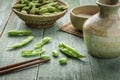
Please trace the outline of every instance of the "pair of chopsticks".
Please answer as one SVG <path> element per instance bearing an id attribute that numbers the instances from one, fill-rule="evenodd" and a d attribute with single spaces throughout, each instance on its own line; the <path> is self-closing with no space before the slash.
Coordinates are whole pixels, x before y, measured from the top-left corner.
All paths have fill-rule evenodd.
<path id="1" fill-rule="evenodd" d="M 40 58 L 34 58 L 36 59 L 32 59 L 30 60 L 17 63 L 6 66 L 0 67 L 0 75 L 3 74 L 13 71 L 27 67 L 37 64 L 47 62 L 51 59 L 43 60 Z"/>

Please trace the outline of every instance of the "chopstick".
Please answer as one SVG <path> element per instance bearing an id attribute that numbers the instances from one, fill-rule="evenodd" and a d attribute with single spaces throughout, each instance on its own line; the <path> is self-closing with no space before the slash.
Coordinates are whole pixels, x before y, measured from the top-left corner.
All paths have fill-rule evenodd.
<path id="1" fill-rule="evenodd" d="M 46 62 L 50 60 L 51 59 L 43 60 L 40 58 L 34 58 L 36 59 L 32 59 L 30 60 L 17 63 L 6 66 L 0 67 L 0 75 L 3 74 L 13 71 L 24 68 L 30 66 L 37 64 Z"/>

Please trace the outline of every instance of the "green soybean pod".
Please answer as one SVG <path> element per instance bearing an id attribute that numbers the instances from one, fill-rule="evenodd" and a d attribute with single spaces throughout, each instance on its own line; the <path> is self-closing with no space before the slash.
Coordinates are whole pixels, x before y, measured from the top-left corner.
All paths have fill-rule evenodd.
<path id="1" fill-rule="evenodd" d="M 11 36 L 29 36 L 32 32 L 29 30 L 10 30 L 9 32 L 8 30 L 8 35 Z"/>
<path id="2" fill-rule="evenodd" d="M 49 12 L 51 12 L 51 13 L 56 11 L 56 7 L 51 6 L 47 6 Z"/>
<path id="3" fill-rule="evenodd" d="M 35 3 L 31 2 L 29 4 L 30 9 L 31 8 L 33 8 L 34 7 L 35 9 Z"/>
<path id="4" fill-rule="evenodd" d="M 46 7 L 44 7 L 40 9 L 39 12 L 40 15 L 45 13 L 49 13 L 48 8 Z"/>
<path id="5" fill-rule="evenodd" d="M 54 51 L 53 49 L 52 54 L 54 57 L 58 57 L 59 55 L 59 54 L 55 49 Z"/>
<path id="6" fill-rule="evenodd" d="M 68 62 L 67 58 L 61 58 L 59 61 L 60 64 L 62 65 L 67 64 L 67 60 Z"/>
<path id="7" fill-rule="evenodd" d="M 63 11 L 64 10 L 68 8 L 64 5 L 60 5 L 59 7 L 58 5 L 58 9 Z"/>
<path id="8" fill-rule="evenodd" d="M 30 7 L 26 6 L 28 7 L 23 7 L 22 10 L 29 11 Z"/>
<path id="9" fill-rule="evenodd" d="M 37 49 L 42 48 L 42 46 L 49 42 L 50 42 L 51 38 L 49 37 L 44 37 L 41 41 L 36 44 L 34 48 Z"/>
<path id="10" fill-rule="evenodd" d="M 21 10 L 21 13 L 26 14 L 28 14 L 26 10 Z"/>
<path id="11" fill-rule="evenodd" d="M 30 10 L 30 14 L 34 14 L 39 13 L 39 9 L 37 8 L 33 8 Z"/>
<path id="12" fill-rule="evenodd" d="M 8 48 L 12 49 L 15 49 L 23 46 L 27 44 L 32 41 L 34 37 L 32 36 L 30 36 L 28 37 L 22 41 L 18 43 L 14 44 Z"/>
<path id="13" fill-rule="evenodd" d="M 23 57 L 27 57 L 31 56 L 31 55 L 33 51 L 34 50 L 23 50 L 21 53 L 21 54 Z"/>
<path id="14" fill-rule="evenodd" d="M 26 4 L 16 4 L 12 6 L 15 8 L 20 9 L 26 6 Z"/>
<path id="15" fill-rule="evenodd" d="M 32 54 L 34 54 L 38 53 L 39 55 L 39 56 L 45 52 L 45 50 L 41 48 L 39 49 L 37 49 L 33 50 Z"/>
<path id="16" fill-rule="evenodd" d="M 76 55 L 80 56 L 76 49 L 73 48 L 67 44 L 63 42 L 62 41 L 61 46 L 65 48 L 69 51 L 71 51 L 71 53 Z M 81 57 L 82 57 L 82 56 L 81 55 Z"/>
<path id="17" fill-rule="evenodd" d="M 37 9 L 33 8 L 30 10 L 30 14 L 35 14 L 36 10 Z"/>
<path id="18" fill-rule="evenodd" d="M 27 4 L 28 5 L 30 1 L 26 0 L 20 0 L 20 3 L 23 4 Z"/>
<path id="19" fill-rule="evenodd" d="M 49 60 L 50 58 L 50 56 L 46 55 L 42 55 L 40 58 L 43 60 Z"/>
<path id="20" fill-rule="evenodd" d="M 24 57 L 34 57 L 39 56 L 45 52 L 44 49 L 38 49 L 36 50 L 26 50 L 22 51 L 21 55 Z"/>
<path id="21" fill-rule="evenodd" d="M 73 57 L 78 59 L 81 58 L 77 55 L 72 53 L 72 52 L 65 48 L 59 48 L 62 53 L 68 56 Z"/>
<path id="22" fill-rule="evenodd" d="M 51 6 L 55 6 L 59 4 L 56 2 L 52 2 L 46 5 Z"/>
<path id="23" fill-rule="evenodd" d="M 63 42 L 59 44 L 59 47 L 60 51 L 61 51 L 65 54 L 71 57 L 78 58 L 78 59 L 81 58 L 86 57 L 78 53 L 75 49 L 68 45 Z"/>

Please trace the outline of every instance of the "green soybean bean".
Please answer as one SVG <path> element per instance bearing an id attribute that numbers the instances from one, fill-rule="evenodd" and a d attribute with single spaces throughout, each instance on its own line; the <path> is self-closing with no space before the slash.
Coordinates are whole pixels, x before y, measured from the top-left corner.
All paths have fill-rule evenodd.
<path id="1" fill-rule="evenodd" d="M 47 6 L 48 11 L 51 12 L 51 13 L 56 11 L 57 9 L 55 7 L 51 6 Z"/>
<path id="2" fill-rule="evenodd" d="M 34 52 L 31 54 L 35 54 L 38 53 L 39 55 L 39 56 L 45 52 L 45 50 L 41 48 L 40 49 L 36 49 L 32 51 Z"/>
<path id="3" fill-rule="evenodd" d="M 39 13 L 39 9 L 38 8 L 34 8 L 34 7 L 30 10 L 30 14 L 35 14 Z"/>
<path id="4" fill-rule="evenodd" d="M 49 42 L 50 42 L 51 38 L 49 37 L 44 37 L 41 41 L 36 44 L 34 48 L 37 49 L 43 48 L 42 47 L 42 46 Z"/>
<path id="5" fill-rule="evenodd" d="M 67 60 L 68 62 L 67 58 L 61 58 L 59 61 L 60 64 L 62 65 L 67 64 Z"/>
<path id="6" fill-rule="evenodd" d="M 59 4 L 56 2 L 52 2 L 46 5 L 51 6 L 55 6 Z"/>
<path id="7" fill-rule="evenodd" d="M 39 3 L 39 1 L 38 0 L 34 0 L 31 2 L 35 3 Z"/>
<path id="8" fill-rule="evenodd" d="M 26 4 L 16 4 L 12 7 L 19 9 L 22 8 L 26 6 Z"/>
<path id="9" fill-rule="evenodd" d="M 27 37 L 25 40 L 24 40 L 18 43 L 14 44 L 8 48 L 13 49 L 18 48 L 23 46 L 27 44 L 32 41 L 34 37 L 32 36 Z"/>
<path id="10" fill-rule="evenodd" d="M 44 7 L 39 10 L 39 14 L 49 13 L 49 11 L 47 7 Z"/>
<path id="11" fill-rule="evenodd" d="M 43 60 L 49 60 L 50 58 L 50 56 L 46 55 L 42 55 L 40 58 Z"/>
<path id="12" fill-rule="evenodd" d="M 58 9 L 63 11 L 64 10 L 67 8 L 65 5 L 61 5 L 57 7 L 59 8 Z"/>
<path id="13" fill-rule="evenodd" d="M 30 7 L 23 7 L 22 10 L 29 11 Z"/>
<path id="14" fill-rule="evenodd" d="M 35 3 L 31 2 L 29 4 L 30 9 L 31 8 L 33 8 L 34 7 L 35 9 Z"/>
<path id="15" fill-rule="evenodd" d="M 8 35 L 11 36 L 28 36 L 32 34 L 33 33 L 29 30 L 10 30 L 9 32 L 8 30 Z"/>
<path id="16" fill-rule="evenodd" d="M 52 54 L 54 57 L 58 57 L 59 55 L 59 54 L 55 49 L 54 51 L 53 49 Z"/>
<path id="17" fill-rule="evenodd" d="M 28 14 L 26 10 L 22 10 L 21 13 L 26 14 Z"/>
<path id="18" fill-rule="evenodd" d="M 77 58 L 77 59 L 85 57 L 85 56 L 82 55 L 77 52 L 76 49 L 75 49 L 68 45 L 63 42 L 59 44 L 59 48 L 61 52 L 71 57 Z"/>
<path id="19" fill-rule="evenodd" d="M 48 0 L 43 0 L 43 3 L 46 4 L 50 3 L 50 1 Z"/>
<path id="20" fill-rule="evenodd" d="M 21 55 L 24 57 L 29 57 L 30 56 L 31 58 L 31 55 L 33 51 L 34 50 L 25 50 L 21 52 Z"/>
<path id="21" fill-rule="evenodd" d="M 27 5 L 31 2 L 28 0 L 20 0 L 21 5 L 22 4 L 26 4 Z"/>
<path id="22" fill-rule="evenodd" d="M 32 57 L 39 56 L 45 52 L 44 49 L 38 49 L 36 50 L 26 50 L 22 51 L 21 55 L 24 57 Z"/>

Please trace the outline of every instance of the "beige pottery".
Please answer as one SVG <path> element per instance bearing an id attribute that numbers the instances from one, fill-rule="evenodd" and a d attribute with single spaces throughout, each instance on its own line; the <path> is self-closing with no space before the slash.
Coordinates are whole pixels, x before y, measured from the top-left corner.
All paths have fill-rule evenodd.
<path id="1" fill-rule="evenodd" d="M 84 39 L 89 53 L 94 56 L 96 57 L 103 58 L 112 58 L 120 56 L 120 18 L 118 12 L 119 7 L 120 5 L 119 0 L 98 0 L 97 3 L 100 8 L 100 12 L 99 13 L 95 15 L 90 18 L 84 23 L 83 28 Z"/>

